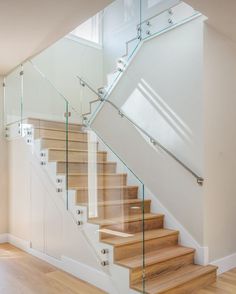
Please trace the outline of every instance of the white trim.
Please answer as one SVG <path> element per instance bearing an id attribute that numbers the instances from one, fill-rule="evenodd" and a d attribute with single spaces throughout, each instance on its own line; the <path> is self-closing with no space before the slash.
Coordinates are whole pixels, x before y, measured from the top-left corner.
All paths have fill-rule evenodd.
<path id="1" fill-rule="evenodd" d="M 8 242 L 14 246 L 24 251 L 29 252 L 30 246 L 30 241 L 27 241 L 15 236 L 11 234 L 8 234 Z"/>
<path id="2" fill-rule="evenodd" d="M 0 234 L 0 244 L 5 243 L 9 242 L 8 241 L 8 234 L 4 233 L 6 234 Z"/>
<path id="3" fill-rule="evenodd" d="M 236 253 L 233 254 L 214 261 L 210 263 L 213 265 L 217 266 L 218 268 L 218 274 L 221 274 L 230 270 L 236 267 Z"/>
<path id="4" fill-rule="evenodd" d="M 103 272 L 97 270 L 87 265 L 74 260 L 65 256 L 62 256 L 63 266 L 63 270 L 95 286 L 101 289 L 102 289 L 108 293 L 115 293 L 117 292 L 112 283 L 111 278 Z"/>
<path id="5" fill-rule="evenodd" d="M 2 234 L 0 237 L 0 242 L 5 243 L 7 242 L 24 251 L 62 270 L 74 276 L 91 284 L 92 285 L 105 291 L 108 293 L 117 293 L 117 292 L 112 283 L 111 278 L 103 272 L 101 272 L 87 265 L 77 261 L 65 256 L 61 256 L 61 259 L 57 259 L 50 256 L 35 249 L 31 248 L 31 242 L 22 239 L 15 236 L 11 234 Z"/>

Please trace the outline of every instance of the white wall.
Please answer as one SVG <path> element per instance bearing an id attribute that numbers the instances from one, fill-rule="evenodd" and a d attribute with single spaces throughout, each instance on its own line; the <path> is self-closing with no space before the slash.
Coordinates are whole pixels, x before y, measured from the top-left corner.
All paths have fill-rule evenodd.
<path id="1" fill-rule="evenodd" d="M 235 112 L 236 106 L 236 44 L 207 25 L 205 27 L 205 44 L 204 48 L 205 58 L 205 124 L 204 138 L 205 144 L 205 168 L 206 181 L 204 186 L 205 192 L 204 200 L 205 214 L 205 219 L 204 223 L 205 231 L 205 241 L 210 250 L 210 260 L 218 259 L 236 252 L 236 236 L 235 232 L 236 218 L 236 189 L 235 182 L 236 160 L 235 154 L 236 146 L 236 132 L 235 134 L 236 118 Z"/>
<path id="2" fill-rule="evenodd" d="M 103 68 L 102 63 L 102 52 L 101 48 L 85 45 L 87 44 L 80 43 L 67 38 L 63 38 L 52 46 L 33 59 L 33 60 L 40 69 L 57 88 L 80 113 L 82 105 L 88 105 L 88 101 L 94 98 L 91 92 L 86 90 L 80 86 L 77 76 L 81 77 L 88 81 L 93 88 L 97 89 L 102 86 L 102 72 Z M 85 99 L 87 103 L 83 103 Z M 82 109 L 83 113 L 86 109 Z"/>
<path id="3" fill-rule="evenodd" d="M 69 110 L 72 114 L 71 120 L 76 121 L 80 118 L 81 112 L 86 112 L 88 108 L 88 102 L 94 98 L 93 94 L 85 88 L 81 87 L 79 81 L 76 76 L 80 76 L 90 83 L 93 88 L 96 89 L 102 86 L 102 49 L 74 41 L 70 39 L 64 38 L 59 41 L 33 59 L 33 61 L 44 75 L 46 79 L 39 74 L 32 65 L 28 62 L 24 64 L 23 105 L 23 117 L 33 117 L 59 120 L 63 120 L 66 109 L 66 105 L 65 98 L 69 100 L 70 106 Z M 20 119 L 21 113 L 21 98 L 22 92 L 21 85 L 20 68 L 18 68 L 8 76 L 6 80 L 7 90 L 7 102 L 6 107 L 8 123 L 13 122 Z M 59 93 L 55 89 L 47 80 L 48 79 L 55 86 Z"/>
<path id="4" fill-rule="evenodd" d="M 116 0 L 104 9 L 103 18 L 103 48 L 104 76 L 104 83 L 106 84 L 107 75 L 114 71 L 116 67 L 116 61 L 126 53 L 126 42 L 136 37 L 137 35 L 137 25 L 142 21 L 164 10 L 178 2 L 177 0 L 143 0 L 140 7 L 140 1 L 130 1 Z M 163 23 L 168 26 L 168 17 L 166 15 L 153 20 L 158 22 L 158 30 L 162 29 Z M 137 40 L 129 44 L 129 54 L 131 54 L 139 42 Z M 143 31 L 145 31 L 149 28 L 143 27 Z"/>
<path id="5" fill-rule="evenodd" d="M 4 118 L 4 113 L 3 108 L 4 110 L 3 97 L 3 89 L 2 85 L 3 83 L 3 79 L 4 78 L 0 77 L 0 155 L 1 153 L 0 160 L 0 234 L 9 232 L 8 231 L 8 199 L 7 195 L 8 191 L 7 187 L 8 179 L 7 170 L 8 168 L 7 163 L 7 159 L 8 155 L 5 137 L 4 124 L 3 120 Z"/>
<path id="6" fill-rule="evenodd" d="M 203 148 L 203 25 L 203 19 L 200 18 L 157 38 L 152 39 L 146 42 L 137 54 L 111 95 L 110 99 L 120 107 L 133 119 L 147 131 L 149 132 L 182 161 L 200 175 L 204 177 Z M 104 138 L 136 173 L 150 190 L 190 233 L 199 243 L 203 245 L 203 190 L 196 182 L 194 178 L 172 159 L 162 152 L 154 150 L 144 138 L 109 106 L 105 106 L 95 119 L 94 126 Z"/>

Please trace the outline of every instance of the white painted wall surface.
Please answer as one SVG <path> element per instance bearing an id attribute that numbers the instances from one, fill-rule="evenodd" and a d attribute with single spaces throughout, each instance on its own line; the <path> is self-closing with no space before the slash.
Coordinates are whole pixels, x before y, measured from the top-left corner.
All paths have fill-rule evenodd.
<path id="1" fill-rule="evenodd" d="M 30 240 L 30 168 L 29 153 L 30 149 L 29 145 L 26 145 L 23 139 L 17 138 L 11 141 L 8 141 L 7 145 L 9 157 L 8 162 L 8 166 L 9 174 L 8 172 L 9 182 L 9 195 L 8 193 L 9 201 L 9 233 L 15 236 L 24 240 Z"/>
<path id="2" fill-rule="evenodd" d="M 102 86 L 102 72 L 103 68 L 102 61 L 102 50 L 96 47 L 85 45 L 87 44 L 80 43 L 67 38 L 63 38 L 52 46 L 33 59 L 34 62 L 39 68 L 64 96 L 68 99 L 72 106 L 74 106 L 79 113 L 86 110 L 80 108 L 85 104 L 88 108 L 88 100 L 95 98 L 90 93 L 80 86 L 77 76 L 81 77 L 90 83 L 93 88 L 97 89 Z M 41 97 L 42 104 L 45 98 Z M 86 105 L 83 101 L 86 100 Z M 57 97 L 53 100 L 57 99 Z"/>
<path id="3" fill-rule="evenodd" d="M 203 19 L 198 19 L 149 41 L 144 44 L 112 93 L 110 99 L 120 107 L 134 120 L 157 139 L 168 149 L 187 165 L 204 178 L 203 148 Z M 104 138 L 136 173 L 150 190 L 190 233 L 199 243 L 203 245 L 203 189 L 197 184 L 195 179 L 177 163 L 162 152 L 157 151 L 127 122 L 119 117 L 110 106 L 105 106 L 95 119 L 94 126 Z"/>
<path id="4" fill-rule="evenodd" d="M 236 44 L 226 37 L 213 29 L 209 25 L 205 25 L 205 44 L 204 48 L 205 70 L 205 109 L 204 124 L 205 128 L 204 132 L 205 150 L 205 171 L 206 181 L 204 187 L 204 199 L 205 219 L 204 223 L 205 231 L 205 241 L 210 250 L 210 261 L 215 260 L 236 253 L 236 236 L 235 232 L 236 220 L 236 190 L 235 181 L 236 159 L 235 155 L 236 145 L 236 132 L 235 134 L 236 118 L 235 112 L 236 106 Z"/>
<path id="5" fill-rule="evenodd" d="M 69 101 L 70 105 L 69 110 L 72 115 L 70 120 L 76 122 L 81 120 L 80 114 L 88 110 L 89 101 L 95 98 L 88 89 L 81 87 L 77 76 L 80 76 L 90 83 L 93 88 L 96 89 L 102 86 L 102 50 L 97 47 L 89 46 L 80 42 L 80 43 L 67 38 L 63 38 L 34 58 L 33 61 L 46 78 L 42 77 L 32 65 L 28 62 L 24 64 L 23 89 L 22 94 L 20 71 L 22 69 L 18 68 L 7 77 L 6 82 L 6 86 L 7 101 L 6 105 L 7 121 L 9 123 L 19 120 L 21 116 L 21 97 L 23 93 L 23 110 L 22 114 L 24 118 L 31 117 L 35 117 L 54 120 L 65 120 L 64 115 L 66 111 L 66 103 L 65 98 Z M 51 82 L 50 84 L 47 79 Z"/>
<path id="6" fill-rule="evenodd" d="M 140 1 L 130 1 L 116 0 L 104 9 L 102 20 L 103 20 L 103 52 L 104 74 L 104 85 L 107 81 L 107 75 L 111 73 L 115 70 L 116 66 L 116 61 L 126 53 L 126 42 L 132 39 L 137 36 L 137 25 L 142 21 L 164 10 L 178 2 L 178 0 L 143 0 L 140 7 Z M 168 25 L 168 17 L 159 17 L 158 20 L 159 26 L 159 30 L 164 21 Z M 129 44 L 129 55 L 134 50 L 138 43 L 138 41 L 135 41 Z"/>
<path id="7" fill-rule="evenodd" d="M 0 155 L 0 208 L 0 234 L 7 233 L 8 229 L 8 199 L 7 195 L 8 191 L 8 178 L 7 169 L 8 171 L 7 160 L 8 154 L 7 150 L 7 146 L 5 138 L 4 121 L 4 113 L 3 108 L 4 110 L 3 97 L 3 86 L 2 88 L 3 79 L 4 78 L 0 77 Z"/>

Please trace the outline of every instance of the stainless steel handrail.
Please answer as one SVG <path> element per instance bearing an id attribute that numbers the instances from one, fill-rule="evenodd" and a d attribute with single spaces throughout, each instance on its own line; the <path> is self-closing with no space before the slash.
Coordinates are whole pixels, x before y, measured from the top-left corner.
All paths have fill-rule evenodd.
<path id="1" fill-rule="evenodd" d="M 119 115 L 127 120 L 133 125 L 146 136 L 148 137 L 150 141 L 153 145 L 158 147 L 166 153 L 177 162 L 186 170 L 190 173 L 196 178 L 197 182 L 199 185 L 203 185 L 204 179 L 201 177 L 196 173 L 189 167 L 179 159 L 171 152 L 146 131 L 133 120 L 128 116 L 116 105 L 111 101 L 100 96 L 102 95 L 100 94 L 93 89 L 92 88 L 89 84 L 80 77 L 77 78 L 80 80 L 80 84 L 84 87 L 86 86 L 89 89 L 95 94 L 97 95 L 98 99 L 90 102 L 93 103 L 100 101 L 101 102 L 110 104 L 113 108 L 117 110 Z M 91 111 L 90 113 L 84 114 L 83 116 L 85 119 L 85 116 L 91 114 Z"/>

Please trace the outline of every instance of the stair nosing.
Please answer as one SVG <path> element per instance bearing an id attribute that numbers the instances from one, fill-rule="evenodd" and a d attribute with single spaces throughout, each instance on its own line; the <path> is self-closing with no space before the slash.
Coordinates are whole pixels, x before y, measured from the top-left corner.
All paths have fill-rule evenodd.
<path id="1" fill-rule="evenodd" d="M 138 186 L 107 186 L 105 187 L 96 187 L 96 190 L 105 190 L 120 189 L 138 189 Z M 74 188 L 70 190 L 81 191 L 85 191 L 90 189 L 87 187 L 72 187 Z"/>
<path id="2" fill-rule="evenodd" d="M 96 164 L 116 164 L 114 165 L 118 164 L 116 162 L 104 161 L 97 161 Z M 69 161 L 69 163 L 90 163 L 87 161 Z M 59 163 L 67 163 L 67 161 L 65 160 L 59 160 L 55 162 Z"/>
<path id="3" fill-rule="evenodd" d="M 142 220 L 139 215 L 135 216 L 136 218 L 137 219 L 132 219 L 128 218 L 124 219 L 120 219 L 116 218 L 112 219 L 113 218 L 107 219 L 109 221 L 110 219 L 111 222 L 107 224 L 103 225 L 105 224 L 96 224 L 102 227 L 116 224 L 120 223 L 124 223 L 135 222 Z M 151 214 L 151 217 L 148 218 L 144 218 L 144 220 L 149 220 L 157 218 L 164 218 L 164 214 L 156 214 L 148 213 Z M 93 223 L 93 221 L 89 221 L 87 222 Z M 114 221 L 114 222 L 112 221 L 113 219 Z M 148 214 L 147 212 L 146 214 Z"/>
<path id="4" fill-rule="evenodd" d="M 34 127 L 34 130 L 40 130 L 38 131 L 43 130 L 56 131 L 61 132 L 65 132 L 66 134 L 67 130 L 63 130 L 54 128 L 42 127 Z M 83 134 L 87 135 L 87 133 L 82 131 L 70 130 L 68 130 L 68 133 L 74 133 Z"/>
<path id="5" fill-rule="evenodd" d="M 156 239 L 160 239 L 165 238 L 169 236 L 179 235 L 179 231 L 164 229 L 154 229 L 152 230 L 147 230 L 150 231 L 167 230 L 169 233 L 165 235 L 161 236 L 149 236 L 146 239 L 144 235 L 144 241 L 148 241 Z M 112 245 L 112 246 L 116 248 L 125 246 L 130 244 L 134 244 L 142 242 L 142 238 L 141 240 L 130 240 L 124 243 L 120 244 L 112 244 L 111 242 L 107 242 L 105 237 L 105 239 L 102 239 L 101 242 Z M 150 219 L 152 219 L 151 217 Z"/>
<path id="6" fill-rule="evenodd" d="M 192 278 L 193 277 L 185 278 L 185 280 L 179 282 L 175 282 L 174 285 L 170 286 L 166 285 L 168 286 L 160 292 L 157 293 L 164 293 L 175 288 L 183 285 L 190 281 L 192 281 L 198 278 L 215 271 L 217 268 L 217 267 L 210 265 L 204 266 L 194 264 L 186 266 L 185 265 L 182 269 L 190 268 L 191 266 L 192 270 L 190 272 L 184 273 L 182 275 L 186 277 L 186 274 L 196 272 L 196 276 Z M 139 282 L 140 283 L 136 283 L 130 287 L 132 288 L 132 289 L 140 291 L 140 288 L 136 286 L 142 284 Z M 177 279 L 176 277 L 171 279 L 166 282 L 161 283 L 160 286 L 165 286 L 165 284 L 170 283 L 173 281 L 175 281 Z M 157 278 L 158 277 L 153 277 L 149 279 L 147 280 L 153 280 Z M 152 292 L 148 291 L 150 292 L 146 292 L 146 294 L 151 294 Z M 171 275 L 171 270 L 170 272 L 166 275 Z M 197 275 L 197 272 L 199 272 L 201 273 Z M 196 267 L 196 269 L 192 269 L 195 267 Z"/>
<path id="7" fill-rule="evenodd" d="M 69 152 L 81 152 L 101 154 L 107 154 L 107 151 L 95 151 L 91 152 L 87 150 L 82 150 L 72 149 L 68 149 Z M 67 149 L 63 148 L 45 148 L 42 150 L 55 151 L 65 151 L 66 153 Z"/>
<path id="8" fill-rule="evenodd" d="M 40 140 L 50 140 L 63 141 L 67 141 L 65 137 L 65 139 L 59 138 L 52 138 L 45 136 L 45 137 L 43 136 L 38 139 Z M 84 140 L 78 140 L 72 139 L 68 139 L 69 142 L 75 142 L 84 143 L 88 143 L 88 141 Z M 97 143 L 98 145 L 98 142 Z"/>
<path id="9" fill-rule="evenodd" d="M 137 198 L 137 199 L 120 200 L 111 201 L 107 201 L 99 202 L 95 205 L 100 206 L 109 206 L 120 205 L 124 204 L 123 205 L 143 202 L 143 201 L 143 200 L 141 200 Z M 87 203 L 80 203 L 79 205 L 83 206 L 87 206 L 89 204 Z M 148 199 L 146 199 L 145 201 L 144 199 L 144 202 L 150 202 L 152 201 Z"/>
<path id="10" fill-rule="evenodd" d="M 148 266 L 155 264 L 157 264 L 165 262 L 169 260 L 188 255 L 193 254 L 196 250 L 193 248 L 183 246 L 179 245 L 174 245 L 176 246 L 169 246 L 165 248 L 161 249 L 163 250 L 169 248 L 167 249 L 174 248 L 184 248 L 189 250 L 189 252 L 186 252 L 180 253 L 177 255 L 171 256 L 164 258 L 159 261 L 153 261 L 155 260 L 148 261 L 150 262 L 145 261 L 145 265 Z M 142 264 L 137 266 L 132 267 L 127 265 L 122 264 L 122 260 L 126 260 L 130 258 L 125 258 L 127 259 L 122 259 L 118 261 L 116 261 L 116 264 L 120 265 L 126 268 L 133 269 L 137 269 L 142 268 L 143 265 Z M 159 251 L 157 250 L 151 252 L 153 255 L 153 253 Z"/>
<path id="11" fill-rule="evenodd" d="M 95 176 L 93 175 L 104 176 L 127 176 L 127 173 L 95 173 L 91 175 Z M 69 176 L 88 176 L 88 173 L 68 173 Z M 62 176 L 60 175 L 65 175 L 65 173 L 57 173 L 57 175 Z"/>

